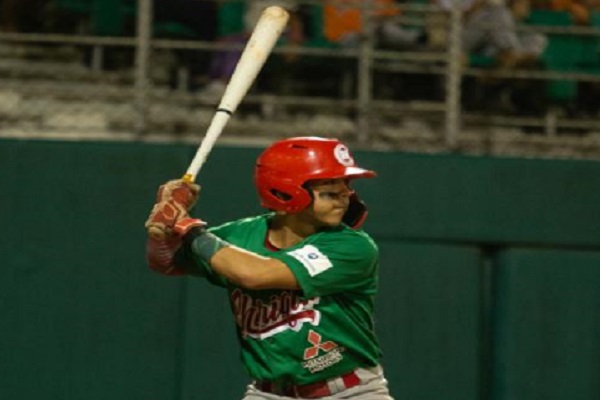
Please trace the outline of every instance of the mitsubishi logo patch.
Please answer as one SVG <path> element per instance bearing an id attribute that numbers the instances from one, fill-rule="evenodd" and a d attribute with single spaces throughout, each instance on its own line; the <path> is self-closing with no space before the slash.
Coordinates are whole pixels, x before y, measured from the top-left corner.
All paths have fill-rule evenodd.
<path id="1" fill-rule="evenodd" d="M 312 345 L 304 350 L 304 358 L 303 367 L 307 369 L 312 373 L 316 373 L 342 361 L 343 357 L 342 353 L 345 349 L 332 341 L 323 341 L 321 335 L 313 330 L 309 330 L 307 340 Z M 318 355 L 322 352 L 326 354 Z"/>
<path id="2" fill-rule="evenodd" d="M 304 354 L 304 361 L 315 357 L 319 354 L 319 350 L 322 350 L 327 353 L 338 346 L 334 342 L 328 341 L 322 343 L 322 336 L 316 332 L 312 330 L 310 330 L 307 338 L 308 342 L 312 344 L 312 347 L 305 349 Z"/>

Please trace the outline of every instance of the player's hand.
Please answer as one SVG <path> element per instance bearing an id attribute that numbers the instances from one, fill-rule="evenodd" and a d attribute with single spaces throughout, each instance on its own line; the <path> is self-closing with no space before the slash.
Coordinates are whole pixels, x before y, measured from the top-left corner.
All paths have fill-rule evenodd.
<path id="1" fill-rule="evenodd" d="M 174 235 L 173 229 L 178 222 L 190 218 L 188 212 L 196 202 L 200 188 L 198 185 L 187 183 L 180 180 L 172 180 L 161 186 L 160 187 L 157 194 L 156 202 L 145 224 L 150 236 L 160 240 Z"/>
<path id="2" fill-rule="evenodd" d="M 146 256 L 149 267 L 154 270 L 163 274 L 170 275 L 181 275 L 185 274 L 185 269 L 181 266 L 176 264 L 175 259 L 175 255 L 181 246 L 185 236 L 191 229 L 196 227 L 203 228 L 207 225 L 205 222 L 198 219 L 186 218 L 177 222 L 173 227 L 171 236 L 164 236 L 161 238 L 151 234 L 148 238 L 146 248 Z"/>
<path id="3" fill-rule="evenodd" d="M 174 200 L 188 211 L 194 206 L 198 198 L 200 190 L 200 186 L 194 183 L 185 182 L 181 179 L 177 179 L 175 180 L 171 180 L 160 186 L 157 193 L 156 199 L 156 203 L 161 203 L 161 202 Z"/>

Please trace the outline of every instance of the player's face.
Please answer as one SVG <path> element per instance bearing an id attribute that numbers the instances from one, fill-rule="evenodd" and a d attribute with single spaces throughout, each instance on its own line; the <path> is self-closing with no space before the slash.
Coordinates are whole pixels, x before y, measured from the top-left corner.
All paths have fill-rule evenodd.
<path id="1" fill-rule="evenodd" d="M 328 179 L 326 180 L 317 180 L 312 182 L 307 188 L 312 191 L 314 200 L 311 206 L 306 211 L 310 217 L 314 219 L 315 226 L 336 226 L 340 224 L 344 215 L 348 208 L 352 191 L 349 187 L 349 181 L 346 179 Z"/>

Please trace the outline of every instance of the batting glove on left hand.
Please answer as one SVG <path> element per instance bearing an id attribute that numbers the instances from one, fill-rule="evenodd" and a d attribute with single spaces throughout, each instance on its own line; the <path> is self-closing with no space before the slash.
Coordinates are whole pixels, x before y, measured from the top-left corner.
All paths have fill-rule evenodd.
<path id="1" fill-rule="evenodd" d="M 200 186 L 194 183 L 185 182 L 181 179 L 174 180 L 171 180 L 160 186 L 157 193 L 156 199 L 156 203 L 173 200 L 182 206 L 188 211 L 194 206 L 198 198 L 200 190 Z"/>
<path id="2" fill-rule="evenodd" d="M 161 186 L 158 191 L 156 200 L 157 202 L 154 206 L 145 224 L 149 235 L 157 239 L 162 239 L 173 235 L 173 227 L 180 221 L 187 218 L 190 218 L 188 212 L 193 206 L 197 200 L 200 187 L 195 184 L 183 182 L 182 180 L 172 180 Z"/>

